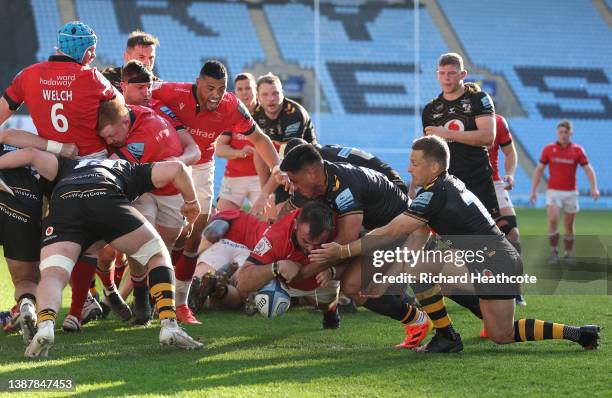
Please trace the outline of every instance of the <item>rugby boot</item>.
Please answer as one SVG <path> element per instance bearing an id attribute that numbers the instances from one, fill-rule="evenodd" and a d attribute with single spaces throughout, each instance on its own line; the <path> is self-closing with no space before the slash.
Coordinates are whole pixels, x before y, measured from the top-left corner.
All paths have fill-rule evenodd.
<path id="1" fill-rule="evenodd" d="M 178 325 L 174 319 L 165 319 L 161 321 L 161 325 L 159 341 L 161 346 L 171 346 L 188 350 L 203 348 L 203 344 L 188 335 L 185 330 L 178 326 Z"/>
<path id="2" fill-rule="evenodd" d="M 417 347 L 413 349 L 415 352 L 430 353 L 460 353 L 463 349 L 463 344 L 460 335 L 456 332 L 454 337 L 445 336 L 441 333 L 436 333 L 430 341 L 425 345 Z"/>
<path id="3" fill-rule="evenodd" d="M 425 318 L 425 322 L 421 324 L 409 324 L 403 325 L 406 333 L 406 337 L 403 341 L 395 346 L 396 349 L 411 349 L 419 346 L 420 344 L 425 338 L 433 329 L 433 324 L 427 316 Z"/>
<path id="4" fill-rule="evenodd" d="M 323 312 L 323 329 L 338 329 L 340 326 L 340 319 L 338 309 L 336 306 L 334 309 L 326 310 L 328 311 Z"/>
<path id="5" fill-rule="evenodd" d="M 40 322 L 37 333 L 34 336 L 27 348 L 24 355 L 29 358 L 47 357 L 49 349 L 54 344 L 54 322 L 50 320 Z"/>
<path id="6" fill-rule="evenodd" d="M 91 321 L 103 317 L 103 309 L 99 303 L 92 295 L 88 295 L 84 304 L 81 314 L 81 325 L 85 325 Z"/>
<path id="7" fill-rule="evenodd" d="M 198 325 L 202 323 L 196 319 L 191 311 L 187 305 L 183 304 L 176 307 L 176 311 L 177 321 L 183 324 Z"/>
<path id="8" fill-rule="evenodd" d="M 128 321 L 132 316 L 132 312 L 129 306 L 125 302 L 116 289 L 108 291 L 104 291 L 105 296 L 101 303 L 104 311 L 104 306 L 110 308 L 110 311 L 124 321 Z"/>
<path id="9" fill-rule="evenodd" d="M 79 320 L 73 315 L 68 314 L 64 320 L 62 327 L 64 331 L 70 333 L 77 332 L 81 332 L 81 324 Z"/>
<path id="10" fill-rule="evenodd" d="M 23 336 L 23 340 L 25 344 L 29 344 L 36 333 L 36 322 L 37 318 L 35 305 L 30 299 L 24 298 L 20 304 L 20 324 Z"/>
<path id="11" fill-rule="evenodd" d="M 152 315 L 152 309 L 149 297 L 149 289 L 147 285 L 141 286 L 134 286 L 133 294 L 134 296 L 133 309 L 133 313 L 132 326 L 140 326 L 147 327 L 150 323 Z"/>

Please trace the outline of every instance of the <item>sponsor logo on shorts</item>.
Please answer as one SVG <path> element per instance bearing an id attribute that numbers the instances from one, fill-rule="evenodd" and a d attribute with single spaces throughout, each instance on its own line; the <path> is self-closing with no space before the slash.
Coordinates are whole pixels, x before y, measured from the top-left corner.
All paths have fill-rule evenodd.
<path id="1" fill-rule="evenodd" d="M 255 247 L 253 251 L 256 255 L 261 256 L 262 256 L 269 251 L 272 247 L 271 243 L 270 242 L 267 238 L 268 237 L 262 237 Z"/>
<path id="2" fill-rule="evenodd" d="M 51 226 L 50 226 L 46 228 L 45 233 L 46 236 L 51 236 L 53 234 L 54 228 Z"/>
<path id="3" fill-rule="evenodd" d="M 481 273 L 483 276 L 490 277 L 492 277 L 494 275 L 492 271 L 488 269 L 485 268 Z"/>

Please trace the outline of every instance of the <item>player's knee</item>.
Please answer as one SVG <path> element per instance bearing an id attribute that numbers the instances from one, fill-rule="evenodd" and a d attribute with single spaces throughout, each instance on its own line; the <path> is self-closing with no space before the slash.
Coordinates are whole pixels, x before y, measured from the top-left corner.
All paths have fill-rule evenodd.
<path id="1" fill-rule="evenodd" d="M 487 332 L 490 340 L 497 344 L 508 344 L 514 342 L 514 327 L 505 328 L 497 327 L 490 330 L 488 328 Z"/>
<path id="2" fill-rule="evenodd" d="M 115 260 L 116 256 L 116 250 L 112 247 L 110 245 L 106 245 L 101 249 L 97 252 L 98 260 L 98 265 L 101 266 L 105 266 L 104 269 L 108 268 L 113 261 Z"/>
<path id="3" fill-rule="evenodd" d="M 59 269 L 65 271 L 69 275 L 70 275 L 75 265 L 75 261 L 65 256 L 59 254 L 55 254 L 47 257 L 41 260 L 39 267 L 41 273 L 46 270 Z"/>
<path id="4" fill-rule="evenodd" d="M 165 245 L 163 241 L 160 237 L 156 236 L 144 244 L 134 253 L 129 256 L 143 266 L 147 266 L 152 259 L 157 259 L 164 260 L 164 253 L 168 253 L 165 249 Z"/>

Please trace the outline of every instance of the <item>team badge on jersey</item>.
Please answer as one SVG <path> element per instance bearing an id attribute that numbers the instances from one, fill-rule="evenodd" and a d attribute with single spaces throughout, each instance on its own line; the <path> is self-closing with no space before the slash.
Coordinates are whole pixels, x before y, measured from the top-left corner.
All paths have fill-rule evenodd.
<path id="1" fill-rule="evenodd" d="M 137 142 L 133 143 L 129 143 L 127 146 L 128 151 L 133 155 L 132 156 L 139 161 L 142 157 L 144 153 L 145 147 L 145 146 L 144 142 Z"/>
<path id="2" fill-rule="evenodd" d="M 272 247 L 271 243 L 270 242 L 267 238 L 268 237 L 262 237 L 255 247 L 253 251 L 253 252 L 259 256 L 262 256 L 269 251 Z"/>
<path id="3" fill-rule="evenodd" d="M 453 119 L 445 123 L 444 127 L 449 130 L 454 131 L 464 131 L 465 127 L 462 121 L 457 119 Z"/>
<path id="4" fill-rule="evenodd" d="M 353 195 L 350 189 L 346 188 L 337 196 L 335 200 L 336 206 L 337 206 L 339 211 L 345 211 L 355 204 L 355 200 Z"/>

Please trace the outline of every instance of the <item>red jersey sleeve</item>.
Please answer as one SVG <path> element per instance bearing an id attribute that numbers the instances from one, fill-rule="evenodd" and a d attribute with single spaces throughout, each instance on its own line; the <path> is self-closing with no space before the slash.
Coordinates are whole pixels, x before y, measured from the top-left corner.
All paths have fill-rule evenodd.
<path id="1" fill-rule="evenodd" d="M 512 136 L 510 132 L 508 124 L 505 118 L 500 115 L 496 115 L 497 122 L 496 129 L 496 134 L 497 134 L 496 138 L 499 145 L 501 147 L 508 145 L 512 142 Z"/>
<path id="2" fill-rule="evenodd" d="M 550 160 L 549 150 L 549 146 L 546 146 L 542 151 L 540 158 L 540 163 L 545 164 L 549 164 Z"/>
<path id="3" fill-rule="evenodd" d="M 230 108 L 232 124 L 232 132 L 240 133 L 246 135 L 251 134 L 255 129 L 255 122 L 245 105 L 232 93 L 231 96 Z"/>
<path id="4" fill-rule="evenodd" d="M 582 166 L 584 166 L 589 163 L 588 159 L 584 150 L 581 146 L 577 146 L 578 154 L 577 159 L 577 163 Z"/>
<path id="5" fill-rule="evenodd" d="M 106 101 L 110 100 L 114 98 L 118 95 L 121 95 L 108 79 L 101 74 L 97 69 L 93 68 L 92 71 L 93 72 L 92 87 L 93 91 L 99 92 L 101 101 Z"/>
<path id="6" fill-rule="evenodd" d="M 10 110 L 13 111 L 17 110 L 24 101 L 23 96 L 23 77 L 25 70 L 23 70 L 16 75 L 10 85 L 4 93 L 4 97 L 7 101 Z"/>

